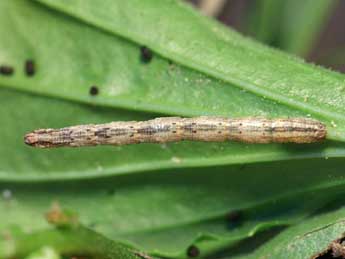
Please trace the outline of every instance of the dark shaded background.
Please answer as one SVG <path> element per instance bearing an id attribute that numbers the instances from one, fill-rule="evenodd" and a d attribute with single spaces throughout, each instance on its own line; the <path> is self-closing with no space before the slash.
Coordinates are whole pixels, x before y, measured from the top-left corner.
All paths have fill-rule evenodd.
<path id="1" fill-rule="evenodd" d="M 345 0 L 340 0 L 327 20 L 325 20 L 325 24 L 314 43 L 309 55 L 304 58 L 310 62 L 318 64 L 344 72 L 345 72 Z M 257 0 L 227 0 L 221 10 L 216 16 L 217 19 L 226 24 L 234 28 L 245 35 L 246 33 L 243 29 L 243 24 L 253 4 Z M 201 0 L 187 0 L 196 6 L 199 7 Z M 331 1 L 338 1 L 336 0 L 328 0 Z"/>

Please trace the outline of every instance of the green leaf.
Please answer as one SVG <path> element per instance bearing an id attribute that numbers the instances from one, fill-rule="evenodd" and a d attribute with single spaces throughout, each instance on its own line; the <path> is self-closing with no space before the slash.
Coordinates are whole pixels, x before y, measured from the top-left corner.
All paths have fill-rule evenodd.
<path id="1" fill-rule="evenodd" d="M 201 156 L 207 147 L 214 152 L 222 147 L 215 145 L 210 148 L 206 144 L 188 143 L 171 144 L 163 147 L 155 145 L 75 149 L 37 150 L 25 146 L 22 142 L 22 135 L 37 123 L 56 126 L 67 124 L 108 121 L 132 118 L 142 115 L 127 111 L 93 107 L 9 90 L 2 90 L 0 97 L 4 108 L 0 113 L 7 127 L 0 128 L 4 137 L 1 149 L 3 181 L 0 187 L 5 197 L 11 197 L 0 201 L 0 212 L 0 230 L 14 224 L 34 232 L 48 227 L 41 217 L 53 201 L 57 200 L 68 208 L 77 211 L 83 223 L 110 238 L 129 241 L 146 251 L 155 252 L 160 255 L 179 256 L 185 255 L 185 250 L 192 242 L 202 248 L 202 254 L 208 254 L 268 228 L 278 225 L 284 225 L 301 218 L 322 205 L 321 199 L 302 208 L 289 218 L 289 214 L 285 214 L 284 207 L 297 207 L 290 203 L 277 202 L 283 197 L 308 190 L 316 192 L 315 187 L 325 189 L 324 203 L 333 196 L 327 189 L 333 185 L 343 189 L 343 158 L 309 159 L 281 162 L 198 168 L 186 169 L 183 163 L 180 169 L 163 169 L 163 164 L 160 160 L 160 155 L 172 164 L 177 163 L 173 158 L 187 159 L 194 149 L 198 151 L 194 156 Z M 271 218 L 260 219 L 261 213 L 253 217 L 241 228 L 230 232 L 224 219 L 229 212 L 236 210 L 251 209 L 255 210 L 257 205 L 271 200 L 281 205 L 282 215 L 277 214 L 277 208 L 267 204 L 267 210 L 272 212 Z M 157 160 L 157 170 L 145 173 L 140 167 L 151 161 Z M 86 182 L 70 180 L 90 177 L 95 178 Z M 292 144 L 290 151 L 298 152 Z M 101 176 L 114 175 L 103 180 Z M 205 240 L 202 236 L 214 237 Z M 312 153 L 314 145 L 308 147 Z M 9 180 L 23 183 L 13 184 Z M 124 171 L 121 165 L 127 166 Z M 313 196 L 305 200 L 313 200 Z M 58 178 L 59 182 L 51 181 Z M 16 136 L 11 129 L 15 129 Z"/>
<path id="2" fill-rule="evenodd" d="M 204 256 L 234 244 L 261 231 L 277 226 L 292 224 L 302 219 L 329 201 L 343 194 L 343 185 L 332 188 L 325 187 L 278 197 L 274 198 L 268 197 L 260 204 L 254 204 L 260 201 L 249 197 L 245 201 L 245 196 L 263 195 L 268 189 L 258 190 L 254 192 L 255 184 L 247 185 L 247 189 L 236 190 L 229 182 L 235 179 L 215 171 L 211 182 L 207 173 L 199 172 L 179 173 L 168 172 L 160 176 L 147 174 L 140 177 L 117 178 L 92 181 L 31 184 L 1 184 L 0 189 L 12 190 L 12 197 L 0 202 L 0 209 L 7 212 L 0 214 L 0 229 L 4 230 L 13 225 L 19 225 L 23 231 L 34 234 L 48 227 L 43 217 L 53 201 L 58 202 L 65 209 L 76 211 L 79 215 L 80 223 L 104 235 L 111 240 L 120 240 L 124 242 L 130 242 L 134 246 L 150 253 L 167 257 L 182 258 L 186 257 L 186 248 L 192 244 L 196 245 Z M 240 210 L 242 215 L 238 220 L 232 221 L 228 213 Z M 85 244 L 71 242 L 71 247 L 78 245 L 79 249 L 88 248 Z M 41 244 L 51 245 L 42 233 Z M 229 179 L 222 186 L 221 181 L 225 179 Z M 256 186 L 265 187 L 258 182 Z"/>
<path id="3" fill-rule="evenodd" d="M 304 112 L 292 109 L 233 87 L 181 66 L 171 64 L 157 55 L 151 64 L 141 64 L 139 54 L 139 47 L 117 37 L 110 36 L 41 7 L 37 4 L 20 0 L 10 1 L 6 0 L 0 3 L 1 18 L 0 35 L 9 35 L 0 42 L 4 62 L 15 65 L 16 73 L 11 77 L 0 77 L 0 87 L 8 87 L 30 92 L 100 105 L 107 105 L 144 111 L 152 109 L 157 112 L 177 113 L 181 115 L 204 114 L 212 114 L 228 116 L 251 116 L 256 115 L 272 117 L 297 116 L 306 116 Z M 74 103 L 53 101 L 49 98 L 44 98 L 15 94 L 5 91 L 0 97 L 5 109 L 0 110 L 3 123 L 9 126 L 0 128 L 5 137 L 0 148 L 0 155 L 6 159 L 0 164 L 0 177 L 6 180 L 19 180 L 72 179 L 138 172 L 168 168 L 207 167 L 220 165 L 294 159 L 337 157 L 345 155 L 343 147 L 337 143 L 327 143 L 323 145 L 245 145 L 237 143 L 183 143 L 163 145 L 148 145 L 117 147 L 108 147 L 68 150 L 34 150 L 23 145 L 22 135 L 36 128 L 51 127 L 62 127 L 73 124 L 98 123 L 119 120 L 144 120 L 158 115 L 152 114 L 83 106 Z M 33 77 L 26 77 L 22 70 L 24 61 L 29 58 L 35 59 L 38 73 Z M 89 96 L 89 87 L 94 84 L 99 85 L 100 91 L 99 96 Z M 330 127 L 330 132 L 343 126 Z M 121 88 L 122 94 L 113 94 Z M 67 40 L 60 35 L 68 35 Z M 89 66 L 85 65 L 86 59 Z"/>
<path id="4" fill-rule="evenodd" d="M 344 238 L 345 228 L 345 224 L 344 220 L 345 214 L 345 209 L 341 207 L 341 209 L 325 214 L 314 216 L 293 227 L 287 229 L 277 236 L 259 248 L 254 252 L 247 256 L 234 257 L 234 258 L 249 259 L 253 258 L 258 259 L 268 259 L 272 258 L 277 259 L 284 258 L 284 259 L 327 258 L 337 258 L 339 257 L 333 256 L 335 244 L 340 244 L 339 238 L 340 239 Z M 323 253 L 330 257 L 320 257 Z"/>
<path id="5" fill-rule="evenodd" d="M 97 27 L 47 8 L 39 3 L 21 0 L 5 0 L 0 2 L 0 35 L 6 35 L 0 42 L 0 63 L 14 65 L 15 73 L 12 77 L 0 76 L 0 116 L 5 127 L 0 127 L 0 189 L 3 193 L 0 205 L 0 230 L 16 225 L 35 234 L 48 228 L 42 216 L 52 202 L 58 201 L 68 209 L 78 212 L 82 224 L 105 236 L 108 241 L 117 240 L 129 242 L 154 254 L 185 257 L 187 247 L 191 244 L 199 245 L 203 256 L 231 245 L 260 231 L 281 225 L 292 224 L 342 193 L 344 182 L 343 174 L 344 150 L 342 143 L 329 141 L 323 144 L 303 145 L 246 145 L 238 143 L 194 143 L 188 142 L 163 145 L 143 145 L 120 147 L 103 147 L 76 149 L 37 150 L 24 146 L 22 137 L 27 131 L 42 127 L 59 127 L 83 123 L 97 123 L 115 120 L 144 120 L 162 114 L 194 115 L 255 116 L 279 117 L 311 115 L 329 124 L 329 139 L 343 140 L 343 98 L 328 86 L 333 85 L 340 91 L 344 83 L 342 75 L 307 65 L 300 61 L 247 40 L 198 15 L 192 10 L 174 1 L 120 1 L 99 1 L 94 9 L 91 1 L 71 1 L 64 6 L 79 12 L 88 7 L 95 11 L 100 23 L 108 18 L 111 26 L 118 24 L 118 32 L 110 26 Z M 225 217 L 228 213 L 239 209 L 251 215 L 241 227 L 229 230 Z M 140 48 L 144 44 L 155 50 L 153 61 L 143 64 L 140 59 Z M 27 77 L 22 69 L 26 59 L 34 59 L 37 70 L 34 77 Z M 310 197 L 291 216 L 285 208 L 293 208 L 292 204 L 303 197 Z M 99 86 L 99 95 L 90 97 L 89 92 L 91 85 Z M 271 217 L 262 219 L 264 212 L 254 213 L 262 205 Z M 294 94 L 290 99 L 287 88 L 290 80 Z M 191 26 L 190 35 L 182 30 L 183 26 Z"/>
<path id="6" fill-rule="evenodd" d="M 343 140 L 341 129 L 344 122 L 344 106 L 345 96 L 342 92 L 345 86 L 344 76 L 321 68 L 306 64 L 301 60 L 277 51 L 269 49 L 219 25 L 198 14 L 180 1 L 130 0 L 120 4 L 113 1 L 103 1 L 99 4 L 93 1 L 37 0 L 40 2 L 76 17 L 87 23 L 111 33 L 117 36 L 121 36 L 139 44 L 148 46 L 161 55 L 178 63 L 230 83 L 241 89 L 290 107 L 297 110 L 314 115 L 324 121 L 330 126 L 328 137 L 335 140 Z M 334 128 L 331 123 L 332 119 L 338 127 Z"/>

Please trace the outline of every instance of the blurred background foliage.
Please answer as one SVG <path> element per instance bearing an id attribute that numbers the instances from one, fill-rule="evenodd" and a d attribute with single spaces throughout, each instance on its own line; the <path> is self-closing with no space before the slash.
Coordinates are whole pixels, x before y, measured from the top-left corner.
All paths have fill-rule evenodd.
<path id="1" fill-rule="evenodd" d="M 252 37 L 266 44 L 300 56 L 311 62 L 336 70 L 343 72 L 345 71 L 345 17 L 345 1 L 333 0 L 306 0 L 302 1 L 298 0 L 188 0 L 205 14 L 216 18 L 220 21 L 245 35 Z"/>

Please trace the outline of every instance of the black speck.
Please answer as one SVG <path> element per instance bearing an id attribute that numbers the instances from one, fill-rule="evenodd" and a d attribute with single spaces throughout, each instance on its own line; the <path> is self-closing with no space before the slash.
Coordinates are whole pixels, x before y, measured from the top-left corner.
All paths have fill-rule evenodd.
<path id="1" fill-rule="evenodd" d="M 152 60 L 153 56 L 153 52 L 148 48 L 144 46 L 140 48 L 141 56 L 141 61 L 144 63 L 148 63 Z"/>
<path id="2" fill-rule="evenodd" d="M 195 130 L 193 130 L 192 133 L 197 133 L 197 131 Z"/>
<path id="3" fill-rule="evenodd" d="M 218 134 L 221 134 L 223 132 L 219 131 L 218 130 Z"/>
<path id="4" fill-rule="evenodd" d="M 90 95 L 95 96 L 99 94 L 99 90 L 97 86 L 91 86 L 90 90 L 89 91 Z"/>
<path id="5" fill-rule="evenodd" d="M 27 60 L 25 63 L 25 71 L 27 76 L 33 76 L 35 73 L 35 64 L 33 60 Z"/>
<path id="6" fill-rule="evenodd" d="M 178 133 L 176 131 L 172 131 L 172 133 Z"/>
<path id="7" fill-rule="evenodd" d="M 194 245 L 192 245 L 187 248 L 187 253 L 188 257 L 195 257 L 199 256 L 200 252 L 200 250 Z"/>
<path id="8" fill-rule="evenodd" d="M 134 137 L 134 134 L 131 134 L 130 137 Z"/>
<path id="9" fill-rule="evenodd" d="M 8 75 L 8 76 L 13 74 L 14 72 L 14 71 L 13 67 L 5 65 L 1 65 L 3 66 L 0 66 L 0 74 L 4 75 Z"/>
<path id="10" fill-rule="evenodd" d="M 227 219 L 228 223 L 238 223 L 243 217 L 243 216 L 242 212 L 238 210 L 236 210 L 229 212 L 226 216 L 226 221 Z"/>

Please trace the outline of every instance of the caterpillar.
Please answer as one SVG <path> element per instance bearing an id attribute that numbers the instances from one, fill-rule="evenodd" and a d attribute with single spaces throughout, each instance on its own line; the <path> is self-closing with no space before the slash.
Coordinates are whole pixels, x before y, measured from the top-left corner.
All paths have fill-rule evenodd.
<path id="1" fill-rule="evenodd" d="M 95 124 L 72 126 L 59 129 L 39 129 L 25 135 L 24 139 L 25 143 L 32 146 L 41 148 L 64 147 L 75 147 L 105 145 L 122 145 L 144 143 L 160 143 L 184 141 L 184 140 L 195 141 L 213 142 L 236 141 L 250 143 L 310 143 L 323 141 L 326 137 L 327 132 L 324 124 L 316 120 L 304 118 L 283 118 L 277 119 L 255 118 L 227 118 L 207 116 L 190 118 L 170 117 L 158 118 L 146 121 L 126 121 L 112 122 L 104 124 Z"/>

